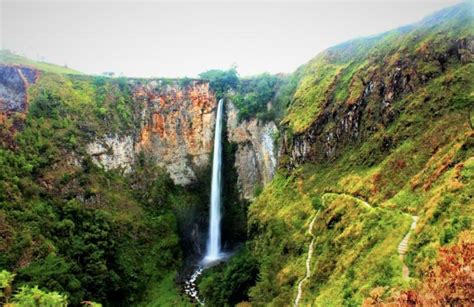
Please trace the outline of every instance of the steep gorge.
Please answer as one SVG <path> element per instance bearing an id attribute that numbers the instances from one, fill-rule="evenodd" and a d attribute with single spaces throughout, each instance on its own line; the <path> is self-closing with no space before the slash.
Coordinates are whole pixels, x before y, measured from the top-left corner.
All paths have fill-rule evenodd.
<path id="1" fill-rule="evenodd" d="M 228 261 L 206 271 L 196 282 L 208 306 L 243 304 L 285 306 L 292 304 L 319 306 L 360 305 L 374 296 L 377 303 L 388 301 L 424 280 L 434 266 L 440 248 L 456 245 L 463 237 L 472 237 L 474 164 L 473 137 L 474 23 L 468 3 L 463 3 L 425 18 L 421 22 L 368 38 L 358 39 L 327 49 L 289 76 L 265 74 L 251 78 L 233 79 L 224 73 L 216 79 L 157 79 L 111 78 L 63 73 L 5 60 L 0 66 L 0 164 L 4 171 L 0 178 L 0 267 L 17 272 L 20 284 L 35 285 L 68 294 L 75 305 L 87 298 L 110 304 L 188 305 L 177 289 L 191 265 L 204 254 L 208 216 L 211 156 L 217 100 L 225 98 L 223 146 L 223 249 L 237 251 Z"/>
<path id="2" fill-rule="evenodd" d="M 133 219 L 147 219 L 147 215 L 166 214 L 173 211 L 174 219 L 167 218 L 162 222 L 179 234 L 182 252 L 178 253 L 172 234 L 164 247 L 172 249 L 177 260 L 167 270 L 182 269 L 181 259 L 200 257 L 204 252 L 209 192 L 208 184 L 216 106 L 216 97 L 207 80 L 134 79 L 116 79 L 70 74 L 62 74 L 14 63 L 0 64 L 0 88 L 2 161 L 5 172 L 1 178 L 2 188 L 1 201 L 6 205 L 27 200 L 48 202 L 84 204 L 86 210 L 111 212 L 113 219 L 118 218 L 134 225 Z M 270 180 L 276 165 L 274 148 L 260 147 L 258 142 L 249 151 L 229 150 L 239 142 L 252 142 L 252 135 L 246 135 L 236 139 L 232 137 L 239 123 L 231 120 L 238 117 L 238 109 L 229 110 L 226 134 L 227 161 L 243 161 L 252 157 L 253 165 L 247 168 L 226 167 L 226 172 L 235 173 L 235 179 L 226 180 L 225 233 L 223 238 L 227 249 L 245 239 L 246 207 L 245 203 L 253 194 L 253 186 Z M 18 222 L 4 206 L 1 212 L 4 234 L 7 239 L 2 251 L 12 251 L 23 233 L 34 238 L 22 250 L 23 255 L 12 255 L 2 260 L 1 265 L 15 271 L 44 261 L 34 242 L 41 242 L 50 237 L 15 226 Z M 109 290 L 90 288 L 89 292 L 81 293 L 60 285 L 50 289 L 68 293 L 73 303 L 84 295 L 102 302 L 105 298 L 92 293 L 100 291 L 105 295 Z M 267 129 L 254 121 L 251 132 L 269 137 Z M 12 163 L 17 159 L 26 164 L 22 181 L 15 181 L 21 170 Z M 234 190 L 233 185 L 243 181 L 243 188 Z M 29 189 L 36 189 L 40 194 L 29 195 Z M 156 237 L 150 234 L 151 242 L 160 244 Z M 19 204 L 22 211 L 32 210 Z M 248 175 L 249 169 L 256 173 Z M 91 286 L 82 284 L 87 290 Z M 136 235 L 133 229 L 129 235 Z M 27 278 L 20 274 L 20 280 Z"/>

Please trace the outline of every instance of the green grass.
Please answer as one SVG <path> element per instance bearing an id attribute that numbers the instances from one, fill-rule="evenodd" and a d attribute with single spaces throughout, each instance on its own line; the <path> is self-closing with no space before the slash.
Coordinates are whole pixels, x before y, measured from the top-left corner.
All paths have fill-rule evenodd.
<path id="1" fill-rule="evenodd" d="M 69 74 L 78 75 L 83 74 L 76 70 L 63 66 L 61 66 L 44 62 L 34 61 L 29 59 L 25 57 L 20 56 L 10 52 L 7 50 L 0 50 L 0 64 L 19 65 L 26 66 L 38 69 L 38 70 L 52 73 L 63 74 Z"/>
<path id="2" fill-rule="evenodd" d="M 453 55 L 441 66 L 435 55 L 444 54 L 458 41 L 473 36 L 472 19 L 466 19 L 466 12 L 457 8 L 452 18 L 428 23 L 391 31 L 371 39 L 356 40 L 327 50 L 303 67 L 296 92 L 284 120 L 290 142 L 293 134 L 305 134 L 311 125 L 317 133 L 307 137 L 320 138 L 337 127 L 334 114 L 341 114 L 357 100 L 363 107 L 358 138 L 339 145 L 335 159 L 315 158 L 313 163 L 304 163 L 289 172 L 281 170 L 249 207 L 250 250 L 259 262 L 260 275 L 257 283 L 250 291 L 252 304 L 289 305 L 295 299 L 297 282 L 304 276 L 307 251 L 311 237 L 305 233 L 316 208 L 321 207 L 321 196 L 328 198 L 312 229 L 316 237 L 312 266 L 313 274 L 303 290 L 302 304 L 321 306 L 359 306 L 372 289 L 380 286 L 398 291 L 420 281 L 436 259 L 439 247 L 454 243 L 461 231 L 472 229 L 474 189 L 472 182 L 473 131 L 470 125 L 474 91 L 474 64 Z M 370 78 L 375 82 L 390 82 L 390 75 L 403 60 L 417 58 L 416 65 L 408 67 L 427 77 L 424 82 L 415 82 L 412 88 L 395 96 L 391 104 L 393 120 L 383 122 L 377 114 L 384 96 L 368 97 L 361 103 L 362 94 Z M 411 224 L 410 214 L 421 217 L 410 240 L 405 262 L 410 270 L 410 281 L 402 279 L 402 265 L 396 249 Z M 364 208 L 355 198 L 368 202 L 374 209 Z M 280 159 L 284 164 L 289 158 L 284 156 Z"/>
<path id="3" fill-rule="evenodd" d="M 350 105 L 361 97 L 363 87 L 362 80 L 368 81 L 376 70 L 389 71 L 397 63 L 405 58 L 420 57 L 420 60 L 416 62 L 416 68 L 420 73 L 428 75 L 441 75 L 441 65 L 435 59 L 437 54 L 448 54 L 450 43 L 463 39 L 468 39 L 474 35 L 474 19 L 471 14 L 472 10 L 469 3 L 464 3 L 447 10 L 441 16 L 431 17 L 417 24 L 390 31 L 373 37 L 356 39 L 328 49 L 317 56 L 300 69 L 298 86 L 283 121 L 294 133 L 301 133 L 310 127 L 320 116 L 326 104 L 331 104 L 339 105 L 344 102 Z"/>
<path id="4" fill-rule="evenodd" d="M 175 283 L 176 272 L 171 272 L 162 279 L 158 281 L 151 282 L 146 293 L 144 299 L 136 306 L 143 307 L 150 307 L 173 306 L 193 306 L 180 292 Z"/>

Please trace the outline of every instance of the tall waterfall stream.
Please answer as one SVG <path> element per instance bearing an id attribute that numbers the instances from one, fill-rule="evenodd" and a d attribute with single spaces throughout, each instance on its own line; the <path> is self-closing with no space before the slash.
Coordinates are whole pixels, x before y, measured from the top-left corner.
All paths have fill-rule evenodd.
<path id="1" fill-rule="evenodd" d="M 222 155 L 222 128 L 223 106 L 223 99 L 220 99 L 218 105 L 215 128 L 213 159 L 212 173 L 211 194 L 210 214 L 209 225 L 209 235 L 207 245 L 207 251 L 203 261 L 206 263 L 213 262 L 219 260 L 222 256 L 220 251 L 221 247 L 220 241 L 221 239 L 220 227 L 221 213 L 221 177 Z"/>
<path id="2" fill-rule="evenodd" d="M 221 252 L 221 231 L 220 227 L 221 215 L 221 198 L 222 156 L 222 132 L 223 110 L 223 99 L 219 99 L 216 117 L 213 156 L 210 207 L 209 222 L 209 230 L 206 253 L 201 262 L 190 278 L 185 281 L 184 292 L 200 305 L 204 305 L 204 303 L 199 296 L 196 281 L 205 268 L 209 267 L 217 263 L 225 257 L 225 254 Z"/>

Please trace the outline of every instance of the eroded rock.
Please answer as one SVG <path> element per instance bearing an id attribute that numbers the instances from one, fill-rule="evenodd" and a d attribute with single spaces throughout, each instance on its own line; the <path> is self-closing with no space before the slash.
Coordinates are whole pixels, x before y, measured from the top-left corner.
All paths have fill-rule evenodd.
<path id="1" fill-rule="evenodd" d="M 257 186 L 263 186 L 272 179 L 277 167 L 277 150 L 276 138 L 278 131 L 276 124 L 272 121 L 264 123 L 254 118 L 238 123 L 238 110 L 231 101 L 226 104 L 228 141 L 237 144 L 237 149 L 235 159 L 235 166 L 238 176 L 237 181 L 239 190 L 243 198 L 250 199 L 254 196 L 254 192 Z"/>

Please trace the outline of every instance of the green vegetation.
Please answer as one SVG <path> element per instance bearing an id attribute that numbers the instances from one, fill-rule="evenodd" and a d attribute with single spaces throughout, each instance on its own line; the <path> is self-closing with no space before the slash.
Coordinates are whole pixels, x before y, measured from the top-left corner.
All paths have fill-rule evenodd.
<path id="1" fill-rule="evenodd" d="M 460 231 L 472 229 L 474 187 L 472 183 L 473 134 L 466 117 L 467 109 L 458 109 L 458 102 L 469 98 L 470 92 L 461 89 L 468 89 L 472 78 L 472 64 L 454 67 L 397 103 L 401 114 L 392 124 L 358 144 L 347 146 L 336 161 L 302 165 L 288 174 L 280 172 L 250 207 L 249 225 L 251 241 L 251 252 L 259 262 L 260 275 L 256 286 L 250 290 L 251 300 L 257 304 L 271 302 L 276 305 L 284 304 L 294 299 L 297 281 L 304 276 L 304 265 L 309 237 L 305 233 L 311 217 L 316 210 L 324 208 L 313 227 L 316 238 L 312 267 L 314 272 L 303 296 L 302 303 L 330 306 L 359 305 L 375 286 L 404 289 L 410 285 L 401 278 L 401 265 L 396 249 L 408 228 L 411 220 L 403 212 L 420 216 L 420 221 L 411 241 L 406 259 L 413 278 L 422 278 L 436 259 L 438 247 L 455 242 Z M 378 209 L 371 211 L 361 208 L 350 199 L 342 197 L 331 198 L 324 207 L 321 198 L 327 191 L 353 195 L 368 202 Z M 383 149 L 382 138 L 393 140 L 390 150 Z M 429 104 L 424 103 L 427 96 L 431 97 Z"/>
<path id="2" fill-rule="evenodd" d="M 469 117 L 473 106 L 473 63 L 450 49 L 466 37 L 473 37 L 472 19 L 466 19 L 466 8 L 461 6 L 434 22 L 392 31 L 376 37 L 349 42 L 325 51 L 300 70 L 300 81 L 283 123 L 289 128 L 285 133 L 291 139 L 294 133 L 307 133 L 311 125 L 323 134 L 333 132 L 337 124 L 327 113 L 335 117 L 360 102 L 364 109 L 358 122 L 360 134 L 351 142 L 339 141 L 334 159 L 328 160 L 313 153 L 314 163 L 305 162 L 290 171 L 281 170 L 249 207 L 249 250 L 258 262 L 259 277 L 255 286 L 249 291 L 252 304 L 287 305 L 295 299 L 297 284 L 305 274 L 305 262 L 311 237 L 306 232 L 316 209 L 320 211 L 313 228 L 315 238 L 310 280 L 305 284 L 301 304 L 320 306 L 358 306 L 376 289 L 387 289 L 384 295 L 406 289 L 421 281 L 435 262 L 440 247 L 456 243 L 460 233 L 467 231 L 472 235 L 474 187 L 472 183 L 473 151 L 473 133 Z M 401 69 L 414 69 L 424 76 L 422 82 L 416 83 L 409 90 L 397 89 L 391 104 L 393 117 L 386 121 L 376 114 L 384 98 L 368 96 L 362 100 L 363 92 L 370 82 L 390 82 L 390 74 L 403 60 L 417 58 L 416 65 Z M 402 265 L 396 248 L 408 230 L 411 214 L 420 217 L 417 227 L 411 237 L 404 261 L 410 271 L 410 280 L 402 279 Z M 369 209 L 356 199 L 366 201 L 375 209 Z M 286 164 L 291 157 L 285 156 L 280 160 Z M 432 58 L 446 59 L 442 65 Z"/>
<path id="3" fill-rule="evenodd" d="M 175 272 L 171 272 L 161 280 L 156 282 L 152 282 L 143 299 L 144 300 L 136 304 L 141 307 L 150 307 L 173 306 L 192 306 L 179 292 L 175 284 L 175 278 L 176 274 Z"/>
<path id="4" fill-rule="evenodd" d="M 262 75 L 251 78 L 241 80 L 241 83 L 236 94 L 232 97 L 232 101 L 239 110 L 239 120 L 246 119 L 250 117 L 260 117 L 267 112 L 267 104 L 271 102 L 275 94 L 275 88 L 279 79 L 275 76 L 267 74 L 262 74 Z"/>
<path id="5" fill-rule="evenodd" d="M 297 82 L 297 75 L 272 75 L 265 73 L 260 75 L 242 79 L 238 87 L 233 95 L 229 95 L 230 100 L 235 104 L 239 111 L 239 120 L 244 120 L 252 118 L 256 118 L 263 121 L 273 120 L 277 122 L 281 120 L 295 90 Z"/>
<path id="6" fill-rule="evenodd" d="M 7 50 L 0 50 L 0 64 L 8 64 L 21 65 L 35 68 L 42 71 L 47 72 L 61 74 L 69 74 L 78 75 L 82 74 L 82 73 L 64 66 L 61 66 L 53 64 L 42 62 L 33 61 L 29 59 L 12 53 Z"/>
<path id="7" fill-rule="evenodd" d="M 328 49 L 289 76 L 264 74 L 239 80 L 235 67 L 226 71 L 211 70 L 199 75 L 208 81 L 217 98 L 230 98 L 239 110 L 240 119 L 280 120 L 287 147 L 280 158 L 281 167 L 269 185 L 255 188 L 256 199 L 250 204 L 239 200 L 234 166 L 236 146 L 224 140 L 224 218 L 222 222 L 225 241 L 234 244 L 247 240 L 230 260 L 205 271 L 198 282 L 201 293 L 209 306 L 228 306 L 242 304 L 285 306 L 295 301 L 298 283 L 306 274 L 306 261 L 312 236 L 308 235 L 308 227 L 313 218 L 314 247 L 310 265 L 312 274 L 303 283 L 302 304 L 320 306 L 357 306 L 365 302 L 377 303 L 416 285 L 426 297 L 428 289 L 419 286 L 435 264 L 439 251 L 468 250 L 459 239 L 472 236 L 474 213 L 474 137 L 473 126 L 474 68 L 472 52 L 467 46 L 474 36 L 474 21 L 469 14 L 469 4 L 464 3 L 436 14 L 417 24 L 368 38 L 354 40 Z M 43 71 L 38 82 L 29 89 L 29 112 L 1 118 L 0 135 L 12 135 L 0 140 L 0 303 L 21 306 L 40 304 L 49 306 L 78 305 L 85 299 L 111 305 L 167 306 L 190 306 L 177 288 L 176 279 L 184 258 L 192 253 L 189 226 L 195 222 L 207 223 L 207 203 L 209 196 L 209 169 L 203 169 L 198 182 L 187 188 L 175 186 L 167 175 L 143 154 L 138 157 L 131 174 L 98 168 L 84 149 L 87 143 L 105 135 L 132 135 L 138 131 L 140 109 L 131 99 L 131 80 L 81 76 L 63 68 L 34 62 L 3 52 L 1 62 L 35 66 Z M 412 216 L 419 216 L 416 229 L 412 230 L 407 253 L 402 259 L 396 249 L 411 226 Z M 159 87 L 174 82 L 186 87 L 193 80 L 162 80 Z M 402 269 L 405 264 L 409 270 L 409 280 L 403 278 Z M 295 140 L 306 142 L 296 149 Z"/>
<path id="8" fill-rule="evenodd" d="M 20 131 L 16 133 L 13 143 L 0 149 L 0 225 L 3 239 L 0 245 L 0 267 L 16 273 L 15 285 L 19 288 L 25 287 L 24 296 L 35 295 L 37 287 L 65 294 L 71 304 L 76 305 L 85 299 L 111 304 L 131 304 L 140 300 L 151 281 L 158 282 L 180 266 L 181 251 L 177 231 L 177 221 L 173 213 L 174 195 L 182 195 L 183 191 L 176 189 L 164 172 L 145 161 L 138 161 L 134 167 L 135 175 L 125 177 L 118 171 L 106 171 L 94 165 L 85 151 L 85 144 L 97 137 L 111 133 L 130 133 L 137 123 L 133 116 L 135 109 L 131 102 L 129 84 L 124 80 L 60 75 L 44 72 L 38 82 L 30 88 L 30 107 Z M 11 117 L 1 128 L 8 129 L 16 123 Z"/>
<path id="9" fill-rule="evenodd" d="M 67 306 L 68 304 L 67 296 L 54 292 L 48 292 L 41 290 L 36 286 L 32 288 L 27 286 L 23 286 L 16 290 L 12 290 L 12 283 L 16 275 L 4 270 L 0 272 L 0 303 L 5 306 L 10 307 L 32 307 L 37 306 L 54 307 Z M 99 307 L 103 305 L 92 302 L 89 302 L 88 306 Z"/>
<path id="10" fill-rule="evenodd" d="M 239 111 L 238 115 L 240 121 L 255 118 L 264 121 L 272 120 L 277 121 L 281 120 L 297 86 L 299 76 L 298 72 L 292 75 L 272 75 L 265 73 L 255 76 L 238 79 L 236 68 L 232 68 L 226 71 L 218 70 L 210 70 L 201 74 L 200 77 L 210 81 L 210 85 L 218 98 L 222 98 L 227 97 L 232 101 Z"/>
<path id="11" fill-rule="evenodd" d="M 248 291 L 250 287 L 254 285 L 256 280 L 258 271 L 257 262 L 245 247 L 240 250 L 226 263 L 211 268 L 205 271 L 199 282 L 199 287 L 201 295 L 205 298 L 206 305 L 211 306 L 233 306 L 240 302 L 248 300 Z"/>
<path id="12" fill-rule="evenodd" d="M 442 58 L 442 54 L 448 54 L 453 41 L 468 39 L 474 35 L 474 20 L 471 13 L 472 9 L 469 3 L 463 3 L 429 17 L 417 24 L 401 28 L 372 37 L 353 40 L 328 49 L 300 68 L 299 82 L 295 93 L 284 120 L 294 132 L 299 133 L 304 131 L 321 116 L 326 105 L 331 104 L 335 107 L 353 104 L 356 100 L 361 98 L 364 82 L 368 82 L 379 70 L 390 70 L 392 65 L 403 63 L 403 59 L 421 58 L 415 63 L 417 72 L 429 78 L 440 75 L 444 68 L 438 58 Z"/>
<path id="13" fill-rule="evenodd" d="M 210 86 L 213 90 L 215 94 L 217 99 L 224 98 L 227 92 L 232 89 L 236 88 L 239 82 L 237 71 L 235 67 L 233 67 L 228 70 L 222 70 L 214 69 L 204 72 L 199 75 L 202 79 L 210 81 Z"/>

